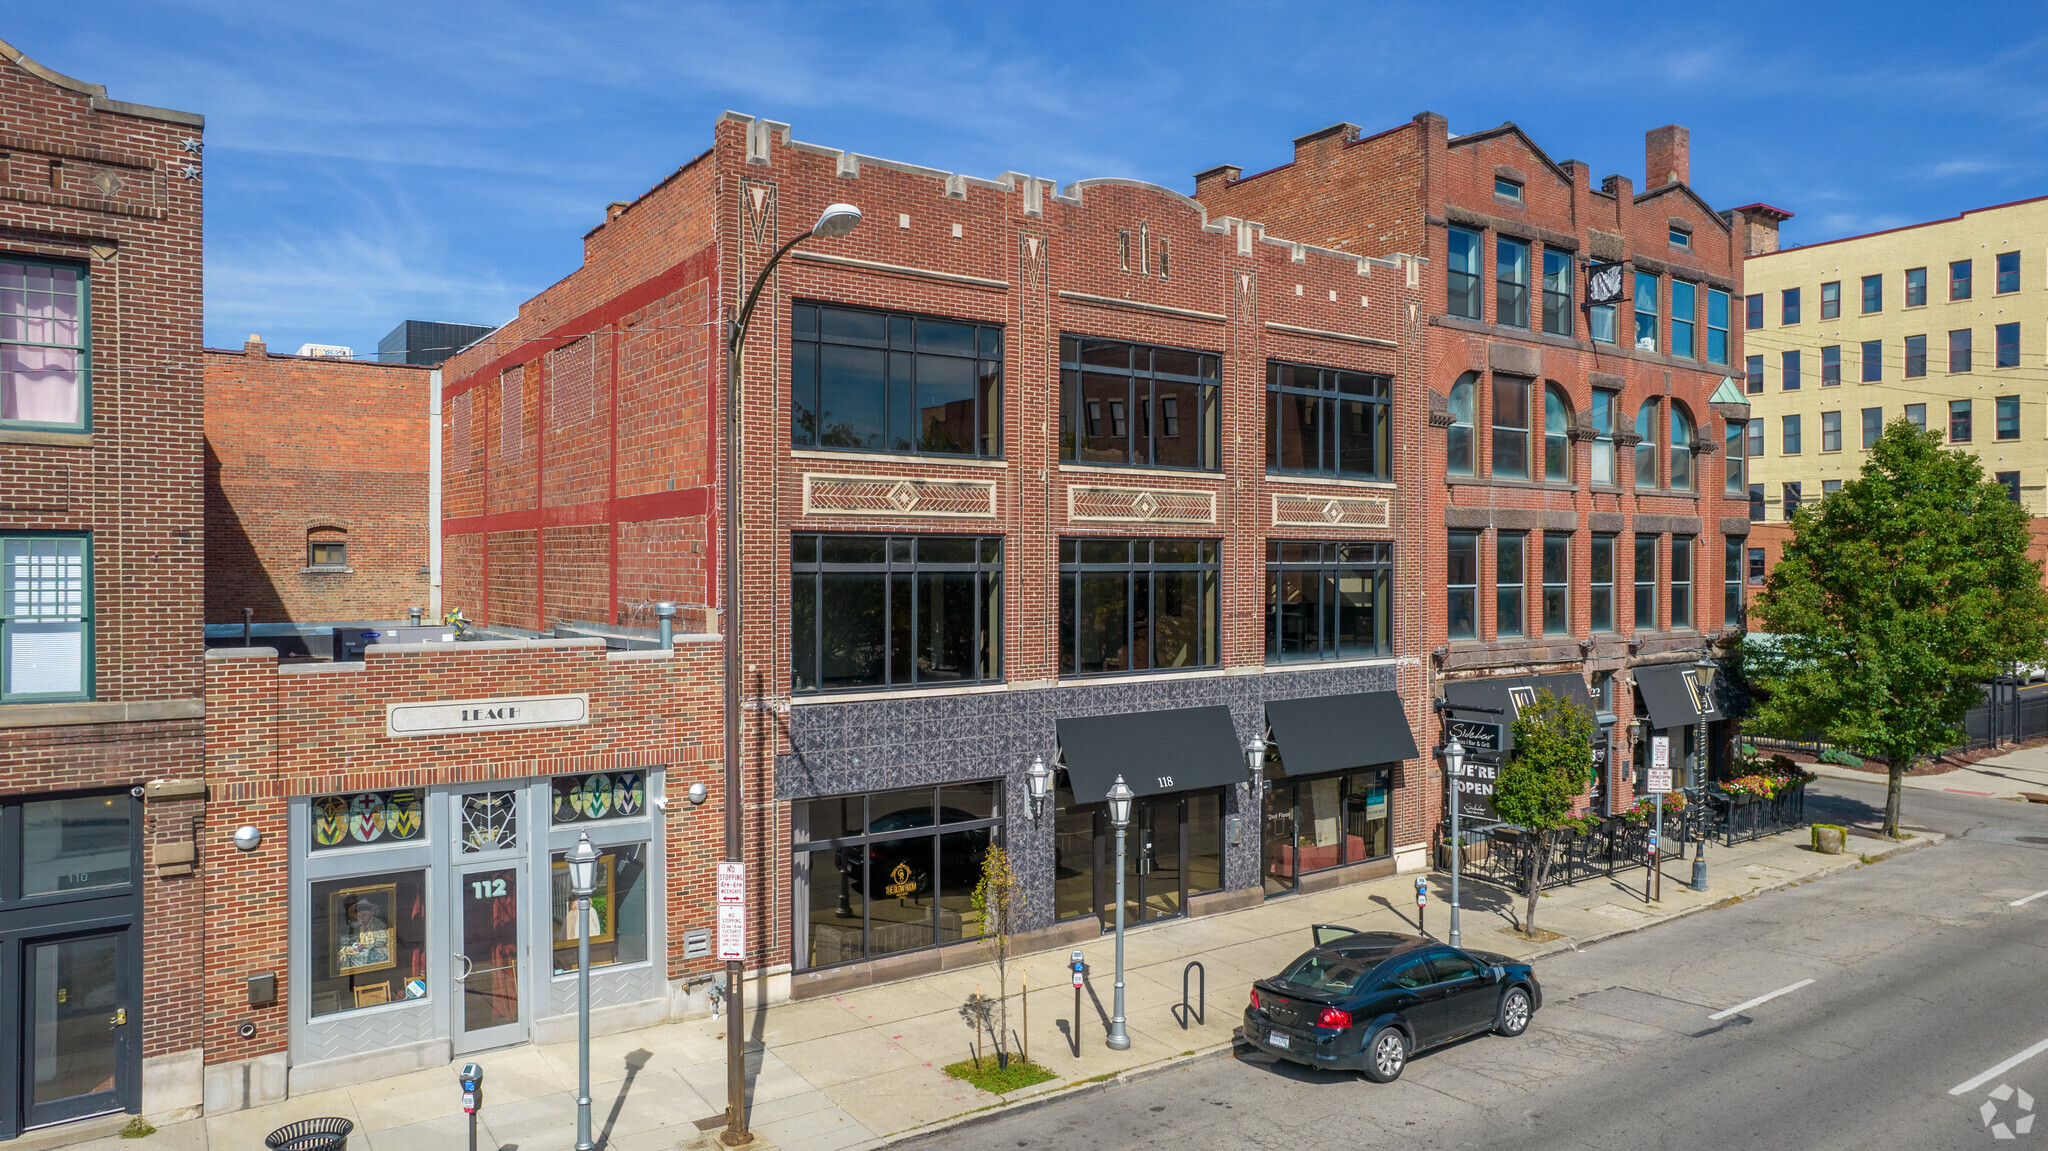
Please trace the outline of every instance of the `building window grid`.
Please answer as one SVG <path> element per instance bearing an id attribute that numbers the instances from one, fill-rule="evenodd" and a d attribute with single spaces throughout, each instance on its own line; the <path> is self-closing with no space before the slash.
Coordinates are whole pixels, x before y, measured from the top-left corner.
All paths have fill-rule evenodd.
<path id="1" fill-rule="evenodd" d="M 1220 470 L 1220 357 L 1213 352 L 1069 335 L 1061 336 L 1062 425 L 1061 460 L 1088 464 L 1145 467 L 1193 471 Z"/>
<path id="2" fill-rule="evenodd" d="M 1446 311 L 1452 316 L 1476 321 L 1481 319 L 1480 269 L 1481 233 L 1468 229 L 1453 227 L 1448 230 L 1447 289 Z"/>
<path id="3" fill-rule="evenodd" d="M 1002 327 L 899 312 L 800 303 L 793 305 L 791 348 L 791 438 L 797 448 L 987 458 L 1002 456 L 1002 383 L 1004 352 Z"/>
<path id="4" fill-rule="evenodd" d="M 1212 539 L 1118 539 L 1063 537 L 1060 542 L 1060 585 L 1061 675 L 1071 677 L 1220 666 L 1219 617 L 1220 543 Z"/>
<path id="5" fill-rule="evenodd" d="M 91 427 L 91 384 L 90 277 L 85 268 L 13 257 L 0 262 L 0 426 L 84 431 Z"/>
<path id="6" fill-rule="evenodd" d="M 0 536 L 0 703 L 91 699 L 94 687 L 94 599 L 91 537 L 85 534 L 27 533 Z"/>
<path id="7" fill-rule="evenodd" d="M 1323 542 L 1268 540 L 1266 566 L 1266 661 L 1270 664 L 1373 657 L 1392 654 L 1391 619 L 1392 543 L 1383 542 Z"/>
<path id="8" fill-rule="evenodd" d="M 802 694 L 847 690 L 903 689 L 994 682 L 1002 678 L 1002 537 L 936 535 L 910 536 L 799 534 L 792 540 L 792 691 Z"/>
<path id="9" fill-rule="evenodd" d="M 1275 361 L 1268 361 L 1268 472 L 1310 474 L 1379 480 L 1391 479 L 1389 441 L 1390 379 L 1385 376 Z"/>

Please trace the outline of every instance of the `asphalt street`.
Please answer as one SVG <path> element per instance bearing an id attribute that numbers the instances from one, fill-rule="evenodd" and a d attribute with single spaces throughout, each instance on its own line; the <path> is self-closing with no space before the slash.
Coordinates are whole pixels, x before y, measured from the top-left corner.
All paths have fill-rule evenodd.
<path id="1" fill-rule="evenodd" d="M 1413 1147 L 1523 1149 L 1759 1148 L 1970 1148 L 2047 1142 L 2048 1095 L 2048 807 L 2028 804 L 1909 792 L 1902 822 L 1950 835 L 1948 842 L 1539 962 L 1547 1002 L 1524 1038 L 1481 1037 L 1416 1057 L 1398 1083 L 1384 1086 L 1246 1055 L 1207 1059 L 1143 1080 L 931 1136 L 910 1146 L 949 1150 L 1367 1146 L 1386 1140 Z M 1812 817 L 1874 825 L 1883 805 L 1883 783 L 1825 782 L 1809 803 Z M 1852 836 L 1852 849 L 1875 850 L 1875 840 Z"/>

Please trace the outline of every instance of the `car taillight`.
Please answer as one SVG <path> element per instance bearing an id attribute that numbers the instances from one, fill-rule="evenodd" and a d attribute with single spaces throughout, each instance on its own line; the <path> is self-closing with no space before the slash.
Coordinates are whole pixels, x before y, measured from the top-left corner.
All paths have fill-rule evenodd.
<path id="1" fill-rule="evenodd" d="M 1254 987 L 1250 994 L 1250 1005 L 1252 1009 L 1256 1010 L 1261 1008 L 1260 999 L 1257 991 Z"/>
<path id="2" fill-rule="evenodd" d="M 1317 1026 L 1326 1028 L 1347 1029 L 1353 1024 L 1351 1014 L 1347 1011 L 1333 1007 L 1326 1007 L 1318 1018 Z"/>

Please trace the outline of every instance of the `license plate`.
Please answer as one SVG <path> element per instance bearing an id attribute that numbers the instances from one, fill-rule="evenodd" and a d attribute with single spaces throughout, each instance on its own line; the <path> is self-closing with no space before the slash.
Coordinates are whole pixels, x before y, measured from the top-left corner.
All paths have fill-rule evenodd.
<path id="1" fill-rule="evenodd" d="M 1273 1030 L 1269 1035 L 1268 1040 L 1271 1046 L 1281 1049 L 1288 1049 L 1290 1045 L 1290 1036 Z"/>

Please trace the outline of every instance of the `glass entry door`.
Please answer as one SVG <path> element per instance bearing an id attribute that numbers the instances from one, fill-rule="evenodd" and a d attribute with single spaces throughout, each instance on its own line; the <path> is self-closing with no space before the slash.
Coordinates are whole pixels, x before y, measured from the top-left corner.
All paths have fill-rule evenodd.
<path id="1" fill-rule="evenodd" d="M 136 1098 L 128 1054 L 140 1026 L 127 928 L 118 931 L 26 943 L 23 949 L 25 994 L 24 1080 L 27 1124 L 33 1126 L 126 1109 Z"/>
<path id="2" fill-rule="evenodd" d="M 525 932 L 521 899 L 526 867 L 519 861 L 456 868 L 455 931 L 451 968 L 456 998 L 452 1021 L 454 1048 L 457 1053 L 521 1042 L 527 1039 L 522 978 Z"/>
<path id="3" fill-rule="evenodd" d="M 1134 799 L 1126 840 L 1124 875 L 1125 916 L 1127 925 L 1176 916 L 1184 913 L 1186 892 L 1183 841 L 1183 799 L 1180 795 Z M 1098 898 L 1105 926 L 1113 925 L 1115 909 L 1115 832 L 1104 813 L 1098 822 L 1107 865 L 1099 871 L 1105 882 Z"/>

